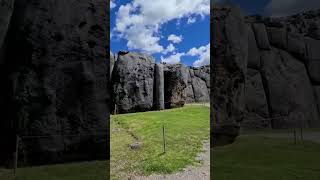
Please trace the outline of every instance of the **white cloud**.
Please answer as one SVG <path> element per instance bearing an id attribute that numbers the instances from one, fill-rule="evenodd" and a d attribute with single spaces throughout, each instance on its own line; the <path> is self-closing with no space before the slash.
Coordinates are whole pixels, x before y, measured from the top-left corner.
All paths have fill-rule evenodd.
<path id="1" fill-rule="evenodd" d="M 167 40 L 172 42 L 175 43 L 180 43 L 181 42 L 183 38 L 182 35 L 179 36 L 172 34 L 170 35 L 169 35 Z"/>
<path id="2" fill-rule="evenodd" d="M 318 0 L 308 0 L 306 3 L 306 0 L 271 0 L 268 5 L 267 5 L 265 10 L 267 14 L 267 15 L 276 16 L 281 16 L 292 15 L 303 11 L 315 9 L 320 7 L 320 1 Z"/>
<path id="3" fill-rule="evenodd" d="M 198 58 L 193 64 L 193 66 L 198 67 L 208 65 L 210 64 L 210 42 L 208 45 L 199 47 L 200 48 L 193 48 L 188 51 L 187 55 L 194 56 L 198 56 Z"/>
<path id="4" fill-rule="evenodd" d="M 111 0 L 110 3 L 110 9 L 112 9 L 116 7 L 116 3 L 114 1 L 116 0 Z"/>
<path id="5" fill-rule="evenodd" d="M 191 24 L 196 22 L 196 17 L 189 17 L 187 21 L 188 24 Z"/>
<path id="6" fill-rule="evenodd" d="M 175 54 L 174 54 L 166 58 L 163 58 L 161 55 L 161 62 L 164 62 L 170 64 L 176 64 L 181 62 L 181 57 L 185 55 L 185 53 L 177 53 Z"/>
<path id="7" fill-rule="evenodd" d="M 170 43 L 167 47 L 167 48 L 161 53 L 166 54 L 170 52 L 173 52 L 175 49 L 174 45 Z"/>
<path id="8" fill-rule="evenodd" d="M 128 40 L 127 45 L 129 49 L 136 49 L 144 51 L 151 53 L 155 53 L 163 51 L 164 47 L 159 43 L 161 35 L 161 33 L 159 32 L 162 25 L 172 20 L 178 19 L 178 20 L 184 17 L 190 17 L 199 15 L 201 16 L 210 15 L 210 0 L 171 0 L 167 1 L 161 0 L 133 0 L 132 2 L 124 5 L 121 5 L 117 13 L 116 22 L 116 26 L 114 30 L 122 38 Z"/>

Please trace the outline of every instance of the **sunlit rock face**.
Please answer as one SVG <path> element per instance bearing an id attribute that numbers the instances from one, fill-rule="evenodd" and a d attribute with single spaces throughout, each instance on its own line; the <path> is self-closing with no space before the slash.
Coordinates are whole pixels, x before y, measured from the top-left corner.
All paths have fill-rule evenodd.
<path id="1" fill-rule="evenodd" d="M 141 53 L 119 51 L 112 73 L 112 90 L 113 104 L 112 108 L 114 113 L 128 113 L 159 110 L 182 107 L 187 103 L 196 103 L 209 102 L 210 100 L 209 92 L 210 88 L 210 66 L 196 67 L 188 67 L 182 64 L 174 64 L 156 63 L 156 60 L 152 56 Z"/>
<path id="2" fill-rule="evenodd" d="M 129 52 L 127 53 L 119 53 L 118 58 L 115 64 L 113 71 L 112 83 L 113 89 L 113 96 L 115 108 L 118 113 L 123 113 L 138 112 L 152 110 L 154 106 L 154 91 L 155 59 L 151 56 L 143 54 L 137 53 Z"/>
<path id="3" fill-rule="evenodd" d="M 1 150 L 0 161 L 4 162 L 12 159 L 12 155 L 15 148 L 15 138 L 17 134 L 22 137 L 19 153 L 20 160 L 27 164 L 43 164 L 79 160 L 107 159 L 108 149 L 106 145 L 109 121 L 109 107 L 110 97 L 108 92 L 109 80 L 109 47 L 107 38 L 109 33 L 108 2 L 100 0 L 92 2 L 83 0 L 57 1 L 40 0 L 36 1 L 16 0 L 15 2 L 7 0 L 0 2 L 0 62 L 2 86 L 0 96 L 1 101 L 0 144 Z M 26 136 L 46 136 L 42 138 L 22 139 Z M 69 135 L 80 135 L 83 134 L 105 134 L 99 136 L 87 135 L 76 137 Z"/>

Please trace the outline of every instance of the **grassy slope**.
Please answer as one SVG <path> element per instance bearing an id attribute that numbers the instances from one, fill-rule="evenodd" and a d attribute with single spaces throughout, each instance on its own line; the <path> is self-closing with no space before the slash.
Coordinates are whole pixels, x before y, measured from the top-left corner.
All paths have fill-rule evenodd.
<path id="1" fill-rule="evenodd" d="M 320 160 L 320 144 L 309 142 L 305 142 L 301 144 L 294 145 L 293 140 L 291 139 L 273 138 L 269 138 L 258 136 L 247 136 L 245 137 L 241 137 L 233 144 L 228 146 L 215 148 L 215 149 L 211 151 L 212 155 L 212 174 L 214 179 L 225 180 L 234 180 L 235 178 L 238 180 L 268 180 L 272 179 L 277 180 L 320 180 L 320 168 L 319 164 Z"/>
<path id="2" fill-rule="evenodd" d="M 112 116 L 111 127 L 111 176 L 113 177 L 120 172 L 125 172 L 126 174 L 135 173 L 147 174 L 156 173 L 171 173 L 180 170 L 186 166 L 195 163 L 195 155 L 201 151 L 202 144 L 202 140 L 209 139 L 210 122 L 209 111 L 209 107 L 199 106 L 187 106 L 183 108 L 159 111 Z M 163 155 L 162 124 L 165 124 L 167 141 L 167 153 Z M 138 150 L 130 150 L 128 145 L 136 141 L 139 141 L 143 143 L 142 147 Z"/>
<path id="3" fill-rule="evenodd" d="M 38 167 L 20 168 L 17 171 L 17 180 L 107 180 L 109 175 L 109 163 L 106 161 L 96 161 L 94 162 L 85 162 L 66 164 L 60 165 L 42 166 Z M 0 169 L 0 180 L 13 180 L 13 171 L 5 169 Z"/>

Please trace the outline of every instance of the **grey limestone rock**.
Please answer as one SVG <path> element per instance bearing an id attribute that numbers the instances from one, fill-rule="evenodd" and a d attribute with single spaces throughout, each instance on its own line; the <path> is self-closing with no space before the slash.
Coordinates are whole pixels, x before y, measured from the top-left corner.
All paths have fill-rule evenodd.
<path id="1" fill-rule="evenodd" d="M 125 113 L 152 110 L 154 105 L 154 77 L 155 61 L 153 57 L 147 55 L 131 52 L 126 53 L 118 53 L 118 58 L 116 62 L 113 70 L 113 74 L 112 81 L 114 102 L 115 108 L 118 113 Z"/>

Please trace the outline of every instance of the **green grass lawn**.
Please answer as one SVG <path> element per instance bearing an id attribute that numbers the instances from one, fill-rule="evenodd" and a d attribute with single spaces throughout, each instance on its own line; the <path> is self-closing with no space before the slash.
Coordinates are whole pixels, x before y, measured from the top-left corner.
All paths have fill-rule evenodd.
<path id="1" fill-rule="evenodd" d="M 208 107 L 193 105 L 189 105 L 182 108 L 172 109 L 168 110 L 129 114 L 111 116 L 111 175 L 112 179 L 122 179 L 121 175 L 129 175 L 132 173 L 147 175 L 154 173 L 170 173 L 178 171 L 189 165 L 196 164 L 195 157 L 201 150 L 203 140 L 208 140 L 210 132 L 210 112 Z M 163 150 L 162 125 L 165 125 L 167 145 L 167 152 L 163 155 Z M 137 150 L 131 150 L 128 146 L 134 142 L 141 142 L 142 146 Z"/>
<path id="2" fill-rule="evenodd" d="M 212 167 L 211 172 L 213 179 L 222 180 L 282 180 L 320 180 L 320 144 L 305 141 L 304 143 L 299 142 L 296 146 L 292 139 L 276 138 L 270 138 L 259 136 L 252 136 L 248 136 L 240 137 L 234 144 L 222 147 L 218 147 L 211 151 L 211 163 Z"/>
<path id="3" fill-rule="evenodd" d="M 15 180 L 108 180 L 109 174 L 109 161 L 95 161 L 93 162 L 84 162 L 65 164 L 58 165 L 42 166 L 37 167 L 19 168 L 16 173 L 17 177 Z M 14 180 L 13 171 L 13 170 L 4 169 L 0 169 L 0 180 Z"/>

